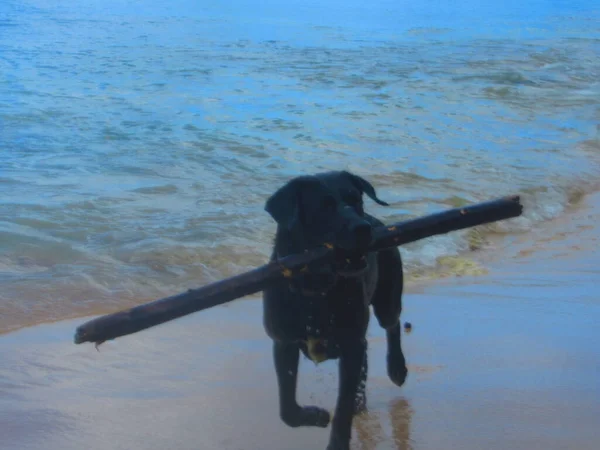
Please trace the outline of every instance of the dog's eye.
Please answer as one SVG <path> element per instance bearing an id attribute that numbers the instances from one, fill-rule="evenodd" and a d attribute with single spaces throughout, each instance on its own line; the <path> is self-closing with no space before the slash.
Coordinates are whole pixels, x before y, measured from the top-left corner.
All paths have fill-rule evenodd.
<path id="1" fill-rule="evenodd" d="M 352 192 L 346 195 L 344 199 L 349 205 L 361 205 L 362 203 L 362 196 L 359 194 Z"/>
<path id="2" fill-rule="evenodd" d="M 349 191 L 344 197 L 344 201 L 349 205 L 355 209 L 360 215 L 364 214 L 363 202 L 362 195 L 358 193 L 353 191 Z"/>
<path id="3" fill-rule="evenodd" d="M 359 202 L 354 205 L 354 206 L 356 210 L 361 216 L 364 215 L 364 208 L 362 200 L 362 198 Z"/>
<path id="4" fill-rule="evenodd" d="M 337 203 L 334 197 L 332 196 L 327 196 L 325 197 L 324 197 L 322 205 L 324 210 L 328 211 L 332 211 L 336 209 L 337 205 Z"/>

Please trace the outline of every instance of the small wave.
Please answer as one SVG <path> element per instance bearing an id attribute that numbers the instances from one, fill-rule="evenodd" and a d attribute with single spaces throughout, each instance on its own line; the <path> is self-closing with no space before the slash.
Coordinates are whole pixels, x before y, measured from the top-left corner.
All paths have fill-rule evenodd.
<path id="1" fill-rule="evenodd" d="M 593 183 L 584 183 L 575 185 L 559 186 L 548 186 L 526 189 L 520 191 L 521 201 L 524 207 L 523 214 L 519 217 L 504 221 L 497 222 L 483 226 L 488 232 L 507 234 L 510 233 L 519 233 L 532 230 L 536 224 L 556 218 L 564 213 L 572 206 L 577 204 L 587 192 L 592 192 L 596 190 Z"/>
<path id="2" fill-rule="evenodd" d="M 523 214 L 519 217 L 487 224 L 467 229 L 436 236 L 401 247 L 406 270 L 409 280 L 418 280 L 441 277 L 485 274 L 486 270 L 474 258 L 468 257 L 470 253 L 487 249 L 495 238 L 512 234 L 519 234 L 534 230 L 538 224 L 557 218 L 567 212 L 571 207 L 576 206 L 587 193 L 597 191 L 598 187 L 591 183 L 581 183 L 562 187 L 556 186 L 524 189 L 519 192 L 524 209 Z M 458 196 L 452 196 L 443 201 L 451 207 L 461 207 L 473 202 Z"/>
<path id="3" fill-rule="evenodd" d="M 488 274 L 488 270 L 479 262 L 466 256 L 442 256 L 437 258 L 435 266 L 429 267 L 423 267 L 416 269 L 408 270 L 405 276 L 408 284 L 412 282 L 420 282 L 444 278 L 470 276 L 479 276 Z"/>
<path id="4" fill-rule="evenodd" d="M 452 28 L 432 27 L 415 27 L 407 30 L 406 33 L 410 35 L 423 36 L 433 35 L 434 36 L 451 33 L 453 30 Z"/>
<path id="5" fill-rule="evenodd" d="M 5 256 L 0 257 L 0 274 L 18 275 L 39 273 L 47 270 L 49 268 L 38 264 L 34 258 L 21 255 L 14 258 L 10 258 Z"/>
<path id="6" fill-rule="evenodd" d="M 131 191 L 134 192 L 144 194 L 174 194 L 178 192 L 177 186 L 170 184 L 165 184 L 167 185 L 151 186 L 138 188 Z"/>
<path id="7" fill-rule="evenodd" d="M 240 242 L 233 244 L 216 243 L 212 245 L 184 245 L 180 243 L 163 239 L 147 239 L 114 249 L 111 256 L 131 267 L 140 267 L 154 272 L 169 273 L 183 279 L 191 279 L 195 277 L 216 279 L 226 276 L 230 276 L 245 270 L 249 270 L 265 263 L 268 259 L 267 247 Z"/>
<path id="8" fill-rule="evenodd" d="M 101 131 L 101 135 L 104 140 L 123 141 L 128 141 L 134 139 L 133 134 L 131 133 L 125 132 L 114 127 L 104 127 Z"/>
<path id="9" fill-rule="evenodd" d="M 537 86 L 538 83 L 528 78 L 521 73 L 513 70 L 509 71 L 505 71 L 480 74 L 467 75 L 458 77 L 453 77 L 454 81 L 471 81 L 475 80 L 492 82 L 496 84 L 514 86 Z"/>
<path id="10" fill-rule="evenodd" d="M 484 97 L 494 99 L 502 99 L 506 100 L 511 99 L 515 99 L 519 97 L 519 92 L 512 88 L 507 86 L 503 86 L 501 87 L 487 87 L 482 90 Z"/>

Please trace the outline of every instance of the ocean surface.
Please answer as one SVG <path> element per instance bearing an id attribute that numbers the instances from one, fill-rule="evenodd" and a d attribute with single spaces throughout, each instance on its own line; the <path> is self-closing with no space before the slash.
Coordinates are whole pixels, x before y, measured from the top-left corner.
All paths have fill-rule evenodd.
<path id="1" fill-rule="evenodd" d="M 534 229 L 542 222 L 564 215 L 584 195 L 600 188 L 600 4 L 595 0 L 556 1 L 456 2 L 321 0 L 199 2 L 142 0 L 133 2 L 110 0 L 2 0 L 0 7 L 0 333 L 33 323 L 115 310 L 171 294 L 250 269 L 267 261 L 275 225 L 263 208 L 268 195 L 293 176 L 343 168 L 370 179 L 390 208 L 367 201 L 367 210 L 389 222 L 510 194 L 521 194 L 526 208 L 524 217 L 470 231 L 457 232 L 402 247 L 408 276 L 416 276 L 450 258 L 488 249 L 490 241 Z"/>

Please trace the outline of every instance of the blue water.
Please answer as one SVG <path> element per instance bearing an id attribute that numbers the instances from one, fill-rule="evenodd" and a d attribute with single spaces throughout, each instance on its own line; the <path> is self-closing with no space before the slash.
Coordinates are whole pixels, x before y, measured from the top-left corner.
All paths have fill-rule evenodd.
<path id="1" fill-rule="evenodd" d="M 527 208 L 523 218 L 489 227 L 485 232 L 518 233 L 559 215 L 583 193 L 597 189 L 600 110 L 600 11 L 595 1 L 492 2 L 345 1 L 229 2 L 81 0 L 77 2 L 5 0 L 0 4 L 0 320 L 0 331 L 26 322 L 111 309 L 174 293 L 266 262 L 274 225 L 262 207 L 267 196 L 293 175 L 345 168 L 370 179 L 391 208 L 368 204 L 368 210 L 388 221 L 509 194 L 522 194 Z M 463 252 L 469 248 L 467 232 L 448 235 L 410 245 L 404 251 L 408 272 L 435 265 L 439 257 Z"/>

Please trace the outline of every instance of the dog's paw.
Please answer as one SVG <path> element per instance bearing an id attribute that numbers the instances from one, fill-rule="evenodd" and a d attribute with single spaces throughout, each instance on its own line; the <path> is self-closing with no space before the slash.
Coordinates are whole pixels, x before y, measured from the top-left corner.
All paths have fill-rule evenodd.
<path id="1" fill-rule="evenodd" d="M 388 357 L 387 364 L 388 375 L 391 381 L 398 386 L 402 386 L 407 378 L 408 372 L 404 358 L 396 358 Z"/>
<path id="2" fill-rule="evenodd" d="M 282 414 L 282 419 L 287 425 L 291 427 L 312 426 L 324 428 L 327 427 L 330 421 L 330 415 L 327 410 L 314 406 L 308 406 L 304 407 L 300 407 L 292 413 Z"/>
<path id="3" fill-rule="evenodd" d="M 301 413 L 305 422 L 307 426 L 314 426 L 324 428 L 328 426 L 330 421 L 330 413 L 325 409 L 313 406 L 302 407 Z"/>

